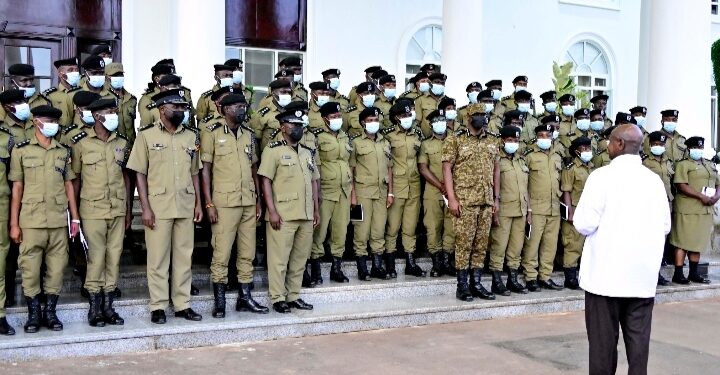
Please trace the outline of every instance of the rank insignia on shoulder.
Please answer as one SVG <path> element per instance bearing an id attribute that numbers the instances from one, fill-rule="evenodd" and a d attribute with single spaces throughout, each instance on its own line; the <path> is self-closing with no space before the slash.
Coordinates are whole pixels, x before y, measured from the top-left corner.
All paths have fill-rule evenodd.
<path id="1" fill-rule="evenodd" d="M 511 96 L 509 95 L 504 97 L 500 100 L 503 101 L 511 99 Z"/>
<path id="2" fill-rule="evenodd" d="M 30 140 L 28 139 L 24 141 L 17 144 L 16 147 L 19 148 L 26 146 L 29 144 L 30 144 Z"/>
<path id="3" fill-rule="evenodd" d="M 151 103 L 146 106 L 147 109 L 152 109 L 156 107 L 156 103 L 154 102 Z"/>
<path id="4" fill-rule="evenodd" d="M 270 136 L 271 139 L 276 137 L 278 133 L 279 134 L 280 133 L 280 129 L 277 129 L 273 130 L 273 131 Z"/>
<path id="5" fill-rule="evenodd" d="M 63 134 L 67 134 L 74 129 L 78 128 L 79 127 L 75 124 L 74 124 L 67 127 L 63 130 Z"/>
<path id="6" fill-rule="evenodd" d="M 341 94 L 340 97 L 341 98 L 349 102 L 351 100 L 346 96 Z"/>
<path id="7" fill-rule="evenodd" d="M 212 114 L 210 114 L 206 116 L 200 121 L 204 123 L 207 122 L 214 117 Z"/>
<path id="8" fill-rule="evenodd" d="M 529 148 L 528 148 L 524 151 L 523 156 L 525 156 L 533 152 L 533 149 Z"/>
<path id="9" fill-rule="evenodd" d="M 262 116 L 263 116 L 270 111 L 270 108 L 268 107 L 263 107 L 262 109 L 258 110 L 258 113 Z"/>
<path id="10" fill-rule="evenodd" d="M 396 128 L 393 124 L 393 126 L 386 127 L 380 130 L 380 132 L 382 135 L 386 135 L 396 130 Z"/>
<path id="11" fill-rule="evenodd" d="M 355 140 L 354 139 L 358 138 L 358 136 L 359 138 L 361 134 L 355 134 L 351 136 L 350 135 L 349 139 L 351 142 Z"/>
<path id="12" fill-rule="evenodd" d="M 409 91 L 406 91 L 401 94 L 400 93 L 400 97 L 406 96 L 407 95 L 411 93 L 411 90 L 407 90 Z"/>
<path id="13" fill-rule="evenodd" d="M 72 137 L 71 139 L 74 144 L 78 143 L 81 139 L 85 138 L 88 134 L 84 131 L 81 131 L 81 132 Z"/>
<path id="14" fill-rule="evenodd" d="M 43 93 L 45 95 L 47 95 L 54 92 L 58 90 L 57 87 L 51 87 L 51 88 L 44 90 Z"/>
<path id="15" fill-rule="evenodd" d="M 0 131 L 10 134 L 11 134 L 10 130 L 8 128 L 1 126 L 0 127 Z"/>
<path id="16" fill-rule="evenodd" d="M 643 161 L 649 158 L 649 155 L 642 151 L 640 151 L 641 160 Z"/>
<path id="17" fill-rule="evenodd" d="M 217 122 L 215 123 L 207 126 L 209 131 L 213 131 L 217 129 L 223 125 L 219 122 Z"/>
<path id="18" fill-rule="evenodd" d="M 67 89 L 67 92 L 71 92 L 76 91 L 81 89 L 83 87 L 78 86 L 77 87 L 73 87 L 69 89 Z"/>
<path id="19" fill-rule="evenodd" d="M 149 129 L 153 127 L 155 125 L 153 124 L 149 124 L 144 126 L 143 126 L 139 128 L 139 131 L 144 131 Z"/>
<path id="20" fill-rule="evenodd" d="M 309 129 L 310 133 L 311 133 L 317 136 L 318 135 L 324 132 L 324 129 L 320 128 Z"/>
<path id="21" fill-rule="evenodd" d="M 270 148 L 274 148 L 279 146 L 286 145 L 287 143 L 284 139 L 282 140 L 274 141 L 269 143 L 268 145 Z"/>
<path id="22" fill-rule="evenodd" d="M 347 112 L 349 113 L 356 110 L 357 108 L 357 106 L 355 105 L 351 105 L 347 107 Z"/>
<path id="23" fill-rule="evenodd" d="M 211 95 L 213 92 L 212 88 L 211 90 L 209 90 L 201 94 L 202 97 L 206 97 Z"/>
<path id="24" fill-rule="evenodd" d="M 116 132 L 117 137 L 123 139 L 127 141 L 129 139 L 126 136 L 118 132 Z"/>

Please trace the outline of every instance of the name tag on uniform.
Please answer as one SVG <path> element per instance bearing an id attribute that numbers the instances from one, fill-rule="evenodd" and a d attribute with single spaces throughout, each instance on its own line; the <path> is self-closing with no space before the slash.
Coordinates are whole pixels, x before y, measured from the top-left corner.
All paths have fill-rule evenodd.
<path id="1" fill-rule="evenodd" d="M 163 144 L 156 143 L 151 146 L 152 148 L 158 150 L 156 149 L 161 149 L 167 147 Z"/>
<path id="2" fill-rule="evenodd" d="M 228 140 L 224 139 L 220 139 L 219 138 L 218 143 L 224 143 Z"/>
<path id="3" fill-rule="evenodd" d="M 287 159 L 291 159 L 291 156 L 289 155 L 282 155 L 282 159 L 289 160 Z"/>

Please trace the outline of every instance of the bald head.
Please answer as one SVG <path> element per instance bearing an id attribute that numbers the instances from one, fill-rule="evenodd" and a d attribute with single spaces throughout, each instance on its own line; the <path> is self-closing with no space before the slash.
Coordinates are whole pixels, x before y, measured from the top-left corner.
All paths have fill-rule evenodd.
<path id="1" fill-rule="evenodd" d="M 639 127 L 633 124 L 624 124 L 619 126 L 611 133 L 608 146 L 608 151 L 610 155 L 611 159 L 621 155 L 638 155 L 642 147 L 643 139 L 643 135 Z"/>

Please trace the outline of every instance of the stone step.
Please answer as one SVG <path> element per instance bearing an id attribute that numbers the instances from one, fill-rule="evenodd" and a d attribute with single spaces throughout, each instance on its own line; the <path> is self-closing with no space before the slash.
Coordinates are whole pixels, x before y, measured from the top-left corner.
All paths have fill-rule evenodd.
<path id="1" fill-rule="evenodd" d="M 13 337 L 0 336 L 0 362 L 9 362 L 61 357 L 92 356 L 229 344 L 336 333 L 510 317 L 567 312 L 582 310 L 584 306 L 582 291 L 565 290 L 556 292 L 550 291 L 501 297 L 494 301 L 476 301 L 467 303 L 456 300 L 452 289 L 440 295 L 396 295 L 393 299 L 333 302 L 320 297 L 323 288 L 306 292 L 302 296 L 309 302 L 315 304 L 315 311 L 294 311 L 289 314 L 272 313 L 260 315 L 230 311 L 226 319 L 214 319 L 206 313 L 202 322 L 189 322 L 168 316 L 168 324 L 154 326 L 147 317 L 126 316 L 126 325 L 117 327 L 91 328 L 83 321 L 67 322 L 64 332 L 51 332 L 45 329 L 35 334 L 25 334 L 17 323 L 18 334 Z M 655 303 L 662 303 L 720 297 L 720 274 L 716 268 L 711 274 L 714 284 L 706 285 L 671 286 L 659 288 Z M 428 281 L 399 281 L 391 282 L 389 290 L 406 283 L 413 284 L 415 289 L 428 289 Z M 431 280 L 430 284 L 442 284 L 442 288 L 451 289 L 451 279 Z M 365 284 L 352 285 L 353 292 L 361 295 Z M 343 293 L 339 288 L 327 288 L 329 294 Z M 366 287 L 371 287 L 378 283 L 369 283 Z"/>

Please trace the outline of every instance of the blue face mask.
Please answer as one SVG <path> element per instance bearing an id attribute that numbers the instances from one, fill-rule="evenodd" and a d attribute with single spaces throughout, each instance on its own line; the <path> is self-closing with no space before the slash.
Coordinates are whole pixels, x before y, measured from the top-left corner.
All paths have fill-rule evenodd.
<path id="1" fill-rule="evenodd" d="M 576 123 L 578 129 L 582 131 L 585 131 L 589 129 L 590 127 L 590 120 L 588 119 L 578 119 Z"/>
<path id="2" fill-rule="evenodd" d="M 665 146 L 655 145 L 656 146 L 651 146 L 650 150 L 652 154 L 656 156 L 660 156 L 665 153 L 666 149 Z"/>
<path id="3" fill-rule="evenodd" d="M 552 144 L 552 140 L 550 139 L 537 139 L 537 146 L 543 150 L 548 150 L 551 148 Z"/>
<path id="4" fill-rule="evenodd" d="M 82 120 L 87 124 L 94 124 L 95 122 L 91 112 L 92 111 L 84 110 L 82 112 Z"/>
<path id="5" fill-rule="evenodd" d="M 26 99 L 31 97 L 35 94 L 36 90 L 37 89 L 34 86 L 30 87 L 20 87 L 18 88 L 24 91 L 24 96 Z"/>
<path id="6" fill-rule="evenodd" d="M 88 84 L 93 87 L 95 88 L 99 88 L 103 86 L 105 82 L 105 76 L 99 75 L 98 76 L 92 75 L 88 75 Z"/>
<path id="7" fill-rule="evenodd" d="M 604 127 L 604 121 L 592 121 L 590 124 L 591 129 L 595 131 L 599 131 L 603 129 Z"/>
<path id="8" fill-rule="evenodd" d="M 445 89 L 444 85 L 440 84 L 433 84 L 431 89 L 433 94 L 437 96 L 442 96 L 444 93 L 444 89 Z"/>
<path id="9" fill-rule="evenodd" d="M 67 74 L 66 72 L 67 79 L 67 83 L 73 87 L 77 87 L 79 83 L 80 79 L 80 73 L 78 72 L 68 72 Z"/>
<path id="10" fill-rule="evenodd" d="M 472 91 L 467 94 L 469 100 L 471 104 L 477 103 L 477 99 L 479 92 L 477 91 Z"/>
<path id="11" fill-rule="evenodd" d="M 701 149 L 690 149 L 689 151 L 689 155 L 691 159 L 696 160 L 696 161 L 701 159 L 703 155 L 703 150 Z"/>
<path id="12" fill-rule="evenodd" d="M 593 156 L 593 153 L 590 151 L 584 151 L 586 152 L 581 152 L 579 158 L 585 163 L 587 163 L 591 161 Z"/>
<path id="13" fill-rule="evenodd" d="M 556 102 L 550 102 L 544 104 L 545 110 L 549 113 L 555 113 L 556 109 L 557 111 L 557 106 L 558 106 Z"/>
<path id="14" fill-rule="evenodd" d="M 510 154 L 514 154 L 518 149 L 519 147 L 519 143 L 515 142 L 506 142 L 504 145 L 504 149 L 506 153 Z"/>
<path id="15" fill-rule="evenodd" d="M 425 93 L 429 91 L 430 89 L 430 84 L 427 82 L 421 82 L 418 86 L 418 88 L 421 93 Z"/>
<path id="16" fill-rule="evenodd" d="M 30 109 L 29 104 L 25 103 L 21 103 L 23 104 L 15 105 L 15 115 L 19 120 L 24 121 L 28 119 L 30 115 Z"/>
<path id="17" fill-rule="evenodd" d="M 676 122 L 669 122 L 667 121 L 663 123 L 663 128 L 666 132 L 671 133 L 672 133 L 676 130 L 677 124 Z"/>
<path id="18" fill-rule="evenodd" d="M 636 120 L 637 124 L 639 127 L 644 128 L 646 124 L 646 117 L 642 116 L 635 116 L 634 119 Z"/>
<path id="19" fill-rule="evenodd" d="M 362 99 L 363 105 L 366 107 L 371 107 L 374 105 L 376 98 L 377 97 L 373 94 L 369 94 L 362 97 Z"/>

